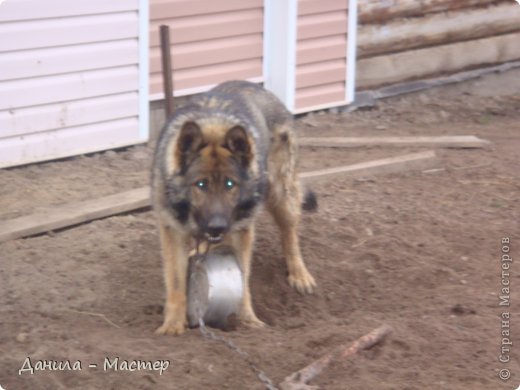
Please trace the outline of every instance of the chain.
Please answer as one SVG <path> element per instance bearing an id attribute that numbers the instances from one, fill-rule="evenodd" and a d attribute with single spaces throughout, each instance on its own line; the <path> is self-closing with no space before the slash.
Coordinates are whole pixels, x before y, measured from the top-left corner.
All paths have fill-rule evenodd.
<path id="1" fill-rule="evenodd" d="M 199 315 L 199 328 L 202 335 L 207 339 L 221 342 L 230 350 L 234 352 L 243 357 L 249 366 L 259 379 L 264 385 L 267 390 L 279 390 L 274 384 L 272 380 L 260 369 L 252 362 L 250 357 L 248 353 L 244 351 L 233 343 L 233 341 L 229 339 L 216 334 L 205 326 L 203 319 Z"/>
<path id="2" fill-rule="evenodd" d="M 274 384 L 272 380 L 260 369 L 253 363 L 248 353 L 244 351 L 233 343 L 233 341 L 217 334 L 205 326 L 203 319 L 203 313 L 197 312 L 196 314 L 199 319 L 199 329 L 203 337 L 210 340 L 221 342 L 230 350 L 243 357 L 251 369 L 256 375 L 258 378 L 264 385 L 267 390 L 279 390 Z M 201 254 L 199 251 L 200 238 L 196 238 L 196 257 L 202 261 L 205 261 L 211 245 L 208 241 L 205 253 Z"/>

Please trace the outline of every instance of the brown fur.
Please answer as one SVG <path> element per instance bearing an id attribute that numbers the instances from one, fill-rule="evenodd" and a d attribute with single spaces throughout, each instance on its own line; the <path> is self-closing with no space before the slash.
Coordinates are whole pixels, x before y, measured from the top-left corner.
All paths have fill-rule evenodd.
<path id="1" fill-rule="evenodd" d="M 302 201 L 301 189 L 295 168 L 296 154 L 291 115 L 274 95 L 251 83 L 235 81 L 222 84 L 187 106 L 178 110 L 164 128 L 158 141 L 152 178 L 153 202 L 159 221 L 166 290 L 166 298 L 164 322 L 157 332 L 163 334 L 181 334 L 186 326 L 186 289 L 188 254 L 194 238 L 232 245 L 244 275 L 244 295 L 239 318 L 243 324 L 256 327 L 265 325 L 256 316 L 252 307 L 249 286 L 250 268 L 254 237 L 254 218 L 261 202 L 265 203 L 280 229 L 289 276 L 288 282 L 301 293 L 311 292 L 316 283 L 306 268 L 301 256 L 297 232 Z"/>

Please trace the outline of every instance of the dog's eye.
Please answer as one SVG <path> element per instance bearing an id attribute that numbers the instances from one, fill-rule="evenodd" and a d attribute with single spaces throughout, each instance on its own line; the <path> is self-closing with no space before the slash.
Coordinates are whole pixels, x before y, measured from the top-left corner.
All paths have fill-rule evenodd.
<path id="1" fill-rule="evenodd" d="M 235 182 L 231 179 L 226 179 L 225 184 L 226 189 L 230 190 L 230 189 L 234 188 L 235 184 Z"/>
<path id="2" fill-rule="evenodd" d="M 194 185 L 198 188 L 205 191 L 208 189 L 208 181 L 206 179 L 203 179 L 196 181 Z"/>

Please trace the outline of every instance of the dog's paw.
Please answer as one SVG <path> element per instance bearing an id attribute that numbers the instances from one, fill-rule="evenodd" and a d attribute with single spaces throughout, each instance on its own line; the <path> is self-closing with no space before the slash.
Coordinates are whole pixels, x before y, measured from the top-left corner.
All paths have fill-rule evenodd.
<path id="1" fill-rule="evenodd" d="M 288 279 L 289 285 L 295 289 L 301 294 L 305 294 L 307 293 L 311 294 L 316 286 L 316 283 L 312 275 L 305 269 L 300 272 L 296 274 L 289 274 Z"/>
<path id="2" fill-rule="evenodd" d="M 256 329 L 266 327 L 266 324 L 257 318 L 255 314 L 249 314 L 251 315 L 244 316 L 240 318 L 240 323 L 246 327 Z"/>
<path id="3" fill-rule="evenodd" d="M 186 326 L 186 324 L 182 321 L 171 321 L 167 322 L 165 321 L 162 326 L 159 327 L 155 332 L 156 334 L 163 335 L 179 335 L 185 332 Z"/>

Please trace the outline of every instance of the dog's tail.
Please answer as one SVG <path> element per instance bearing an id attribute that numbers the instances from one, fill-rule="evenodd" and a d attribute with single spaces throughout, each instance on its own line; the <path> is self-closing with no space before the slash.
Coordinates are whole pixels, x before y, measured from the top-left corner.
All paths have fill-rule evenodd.
<path id="1" fill-rule="evenodd" d="M 312 191 L 310 190 L 306 190 L 304 198 L 302 205 L 302 209 L 306 211 L 316 211 L 318 208 L 318 203 L 316 194 Z"/>

